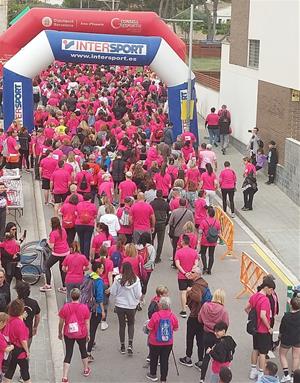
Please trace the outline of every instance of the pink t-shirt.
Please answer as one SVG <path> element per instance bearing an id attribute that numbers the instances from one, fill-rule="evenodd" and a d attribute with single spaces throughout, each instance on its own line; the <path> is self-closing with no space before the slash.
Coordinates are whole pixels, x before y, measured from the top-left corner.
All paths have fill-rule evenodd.
<path id="1" fill-rule="evenodd" d="M 41 176 L 42 178 L 50 180 L 53 173 L 56 170 L 57 166 L 57 161 L 51 157 L 45 157 L 47 158 L 43 158 L 40 163 L 41 172 Z"/>
<path id="2" fill-rule="evenodd" d="M 136 194 L 137 194 L 137 187 L 135 183 L 131 180 L 127 179 L 129 180 L 122 181 L 119 185 L 120 197 L 120 203 L 124 203 L 125 198 L 129 196 L 133 196 L 132 197 Z"/>
<path id="3" fill-rule="evenodd" d="M 70 198 L 72 195 L 76 195 L 78 197 L 78 201 L 81 202 L 83 201 L 83 197 L 82 194 L 76 193 L 71 193 L 71 195 L 67 196 L 67 199 L 66 197 L 65 203 L 68 203 Z"/>
<path id="4" fill-rule="evenodd" d="M 112 246 L 113 242 L 113 238 L 109 233 L 108 238 L 104 232 L 101 232 L 94 236 L 94 237 L 92 241 L 92 249 L 95 249 L 95 253 L 96 255 L 99 254 L 100 249 L 102 245 L 107 246 L 105 247 L 109 248 Z"/>
<path id="5" fill-rule="evenodd" d="M 195 201 L 195 214 L 194 212 L 195 224 L 196 224 L 200 225 L 203 219 L 205 219 L 207 216 L 207 211 L 205 208 L 206 204 L 206 200 L 204 198 L 200 198 Z"/>
<path id="6" fill-rule="evenodd" d="M 197 168 L 187 169 L 186 175 L 187 181 L 191 181 L 198 185 L 199 182 L 201 177 L 200 172 Z"/>
<path id="7" fill-rule="evenodd" d="M 201 221 L 200 227 L 203 231 L 201 238 L 201 245 L 206 246 L 216 246 L 217 242 L 213 243 L 207 241 L 206 237 L 208 233 L 209 227 L 210 226 L 215 226 L 219 232 L 221 228 L 219 221 L 214 217 L 208 217 Z"/>
<path id="8" fill-rule="evenodd" d="M 129 257 L 127 256 L 123 259 L 122 264 L 126 263 L 127 262 L 131 264 L 133 271 L 135 274 L 136 275 L 140 278 L 139 263 L 142 263 L 143 265 L 143 260 L 141 256 L 137 255 L 136 257 Z"/>
<path id="9" fill-rule="evenodd" d="M 186 273 L 191 271 L 194 265 L 195 265 L 195 261 L 198 260 L 198 255 L 197 251 L 189 247 L 184 247 L 176 251 L 175 257 L 175 261 L 179 260 L 181 266 Z M 185 275 L 178 271 L 178 279 L 186 279 Z"/>
<path id="10" fill-rule="evenodd" d="M 22 347 L 21 342 L 24 341 L 28 340 L 29 336 L 29 330 L 23 321 L 18 317 L 10 317 L 6 326 L 5 330 L 5 334 L 7 334 L 9 339 L 10 343 L 20 348 Z M 17 359 L 25 359 L 27 356 L 25 352 L 22 352 L 18 357 Z"/>
<path id="11" fill-rule="evenodd" d="M 249 302 L 251 306 L 251 309 L 255 307 L 257 314 L 257 321 L 258 319 L 257 326 L 257 332 L 260 333 L 269 333 L 268 329 L 263 322 L 260 316 L 261 312 L 261 311 L 265 311 L 268 322 L 269 324 L 270 322 L 271 310 L 270 303 L 269 299 L 263 294 L 259 292 L 257 292 L 250 297 Z"/>
<path id="12" fill-rule="evenodd" d="M 167 173 L 163 176 L 159 173 L 158 173 L 154 175 L 153 179 L 156 185 L 156 190 L 162 190 L 163 196 L 163 197 L 167 197 L 169 193 L 169 191 L 171 187 L 172 181 L 171 176 Z"/>
<path id="13" fill-rule="evenodd" d="M 154 216 L 154 211 L 151 205 L 143 201 L 139 201 L 135 203 L 134 203 L 131 209 L 132 216 L 133 222 L 133 229 L 135 230 L 146 231 L 150 231 L 151 227 L 151 223 L 150 218 L 153 214 Z"/>
<path id="14" fill-rule="evenodd" d="M 76 184 L 77 182 L 77 188 L 78 192 L 80 192 L 89 193 L 91 190 L 91 184 L 93 180 L 93 176 L 92 175 L 89 171 L 85 170 L 82 171 L 77 173 L 75 179 Z M 81 185 L 84 175 L 85 175 L 87 183 L 87 188 L 83 190 L 82 188 L 81 190 Z"/>
<path id="15" fill-rule="evenodd" d="M 73 253 L 68 255 L 67 255 L 63 262 L 63 266 L 67 267 L 66 277 L 65 282 L 68 283 L 82 283 L 84 278 L 84 268 L 88 266 L 89 265 L 89 261 L 87 259 L 84 254 L 78 253 Z"/>
<path id="16" fill-rule="evenodd" d="M 2 367 L 4 356 L 5 350 L 8 345 L 8 344 L 3 334 L 2 333 L 1 331 L 0 334 L 0 371 L 2 371 Z"/>
<path id="17" fill-rule="evenodd" d="M 109 286 L 109 283 L 108 274 L 113 272 L 113 263 L 111 259 L 107 258 L 106 257 L 104 261 L 105 267 L 105 271 L 101 276 L 105 285 Z"/>
<path id="18" fill-rule="evenodd" d="M 219 118 L 218 114 L 214 113 L 209 113 L 211 114 L 208 114 L 206 118 L 206 122 L 208 126 L 215 126 L 217 127 L 219 123 Z"/>
<path id="19" fill-rule="evenodd" d="M 77 212 L 77 217 L 75 223 L 77 225 L 81 225 L 94 226 L 96 217 L 97 215 L 97 209 L 95 205 L 89 201 L 85 201 L 78 203 L 76 210 Z"/>
<path id="20" fill-rule="evenodd" d="M 62 215 L 62 227 L 67 228 L 65 227 L 70 228 L 75 226 L 76 214 L 76 205 L 71 204 L 65 201 L 60 210 L 60 211 Z"/>
<path id="21" fill-rule="evenodd" d="M 51 180 L 53 183 L 53 193 L 56 194 L 66 194 L 68 191 L 69 185 L 71 181 L 71 177 L 70 174 L 64 169 L 60 168 L 56 170 L 52 173 Z"/>
<path id="22" fill-rule="evenodd" d="M 256 172 L 256 167 L 251 163 L 247 163 L 245 166 L 244 174 L 247 176 L 252 171 L 255 176 Z"/>
<path id="23" fill-rule="evenodd" d="M 193 248 L 191 249 L 196 249 L 197 247 L 198 242 L 198 238 L 197 234 L 193 233 L 186 233 L 181 235 L 180 236 L 178 242 L 178 248 L 180 248 L 182 247 L 181 244 L 183 236 L 183 235 L 187 235 L 190 239 L 190 242 L 189 247 Z"/>
<path id="24" fill-rule="evenodd" d="M 237 178 L 235 173 L 232 169 L 228 168 L 226 168 L 222 170 L 219 176 L 219 181 L 221 189 L 231 189 L 235 188 Z"/>
<path id="25" fill-rule="evenodd" d="M 20 246 L 16 240 L 14 239 L 7 239 L 2 242 L 0 242 L 0 248 L 2 248 L 9 254 L 13 256 L 17 254 L 20 250 Z"/>
<path id="26" fill-rule="evenodd" d="M 209 150 L 203 150 L 199 152 L 200 162 L 201 160 L 200 167 L 201 168 L 205 169 L 206 164 L 208 163 L 213 164 L 217 159 L 216 155 L 213 151 Z"/>
<path id="27" fill-rule="evenodd" d="M 172 198 L 169 204 L 171 212 L 172 211 L 176 209 L 179 208 L 180 197 L 174 197 L 176 198 Z"/>
<path id="28" fill-rule="evenodd" d="M 112 203 L 113 202 L 113 198 L 112 191 L 114 187 L 114 185 L 112 181 L 105 181 L 101 183 L 100 183 L 98 187 L 98 193 L 101 197 L 102 194 L 104 194 L 108 197 L 110 202 Z"/>
<path id="29" fill-rule="evenodd" d="M 19 152 L 19 151 L 15 149 L 15 148 L 17 144 L 17 142 L 15 138 L 11 136 L 9 136 L 6 141 L 7 143 L 7 149 L 9 154 L 18 154 Z"/>
<path id="30" fill-rule="evenodd" d="M 69 253 L 69 247 L 67 241 L 67 236 L 66 232 L 64 228 L 62 228 L 62 232 L 60 233 L 59 229 L 52 230 L 49 236 L 49 242 L 54 245 L 53 252 L 52 250 L 53 255 L 58 256 L 63 256 L 68 255 L 65 253 Z"/>
<path id="31" fill-rule="evenodd" d="M 173 335 L 172 339 L 167 342 L 161 342 L 157 341 L 157 334 L 158 328 L 160 321 L 160 319 L 170 319 L 172 330 L 175 331 L 178 329 L 178 321 L 176 317 L 171 311 L 172 310 L 159 310 L 153 314 L 147 326 L 150 330 L 149 339 L 148 337 L 149 344 L 156 346 L 167 345 L 172 345 L 173 343 L 174 336 Z"/>
<path id="32" fill-rule="evenodd" d="M 213 173 L 210 175 L 209 176 L 208 172 L 204 172 L 201 176 L 201 181 L 203 182 L 202 189 L 207 190 L 211 190 L 215 191 L 216 190 L 215 183 L 216 177 L 215 173 Z"/>
<path id="33" fill-rule="evenodd" d="M 86 322 L 90 317 L 90 312 L 87 305 L 79 303 L 66 303 L 61 309 L 59 312 L 59 317 L 63 319 L 64 319 L 65 323 L 64 328 L 64 335 L 68 336 L 68 326 L 74 315 L 75 313 L 76 318 L 81 334 L 81 335 L 80 339 L 88 337 L 87 336 L 87 329 Z"/>
<path id="34" fill-rule="evenodd" d="M 230 367 L 231 363 L 232 362 L 220 362 L 216 360 L 212 359 L 212 372 L 215 374 L 219 374 L 222 367 Z"/>

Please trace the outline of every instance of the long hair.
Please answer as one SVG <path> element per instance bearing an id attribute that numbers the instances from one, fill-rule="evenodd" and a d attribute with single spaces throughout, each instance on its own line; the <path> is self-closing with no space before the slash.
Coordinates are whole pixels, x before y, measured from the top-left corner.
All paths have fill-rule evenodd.
<path id="1" fill-rule="evenodd" d="M 137 278 L 133 271 L 132 266 L 129 262 L 125 262 L 122 266 L 122 275 L 121 280 L 120 282 L 121 286 L 125 286 L 125 284 L 131 285 L 135 283 Z"/>
<path id="2" fill-rule="evenodd" d="M 162 177 L 165 176 L 166 172 L 166 170 L 167 166 L 164 162 L 161 167 L 161 169 L 160 173 Z"/>
<path id="3" fill-rule="evenodd" d="M 51 220 L 51 225 L 52 231 L 54 230 L 58 230 L 60 234 L 61 239 L 62 237 L 62 229 L 60 221 L 58 217 L 52 217 Z"/>
<path id="4" fill-rule="evenodd" d="M 213 169 L 211 164 L 209 163 L 207 163 L 206 166 L 206 170 L 209 175 L 211 175 L 213 173 Z"/>

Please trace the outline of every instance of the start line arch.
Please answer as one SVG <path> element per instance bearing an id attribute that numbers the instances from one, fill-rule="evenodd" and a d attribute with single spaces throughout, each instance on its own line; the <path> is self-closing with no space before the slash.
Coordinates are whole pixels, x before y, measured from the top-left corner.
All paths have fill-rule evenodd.
<path id="1" fill-rule="evenodd" d="M 73 10 L 51 9 L 41 8 L 32 10 L 4 33 L 0 38 L 9 48 L 14 41 L 18 50 L 3 66 L 3 94 L 4 126 L 6 130 L 14 119 L 19 119 L 31 132 L 33 128 L 33 106 L 32 79 L 55 60 L 65 62 L 133 66 L 149 66 L 168 87 L 168 96 L 169 118 L 174 123 L 174 137 L 182 133 L 183 123 L 181 119 L 183 102 L 187 97 L 187 86 L 188 68 L 184 61 L 185 51 L 183 43 L 156 14 L 149 12 L 108 12 Z M 190 124 L 190 130 L 198 137 L 196 105 L 196 96 L 194 86 L 194 74 L 192 74 L 192 97 L 194 101 L 193 119 Z M 26 17 L 31 11 L 35 12 L 30 26 Z M 103 28 L 95 28 L 96 20 L 99 26 L 102 22 Z M 5 57 L 6 52 L 0 51 L 0 56 Z M 110 27 L 105 28 L 105 20 Z M 25 29 L 30 27 L 30 32 Z"/>

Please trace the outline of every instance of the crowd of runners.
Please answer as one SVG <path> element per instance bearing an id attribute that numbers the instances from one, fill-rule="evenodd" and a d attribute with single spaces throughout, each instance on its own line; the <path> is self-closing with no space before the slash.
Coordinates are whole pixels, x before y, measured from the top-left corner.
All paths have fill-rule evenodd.
<path id="1" fill-rule="evenodd" d="M 41 180 L 44 202 L 53 213 L 48 244 L 51 250 L 45 269 L 45 284 L 39 289 L 46 293 L 53 289 L 51 268 L 58 262 L 62 281 L 58 291 L 66 296 L 65 304 L 60 308 L 58 337 L 66 343 L 62 382 L 67 383 L 75 341 L 79 345 L 85 378 L 90 376 L 97 329 L 106 330 L 113 319 L 107 317 L 107 305 L 114 305 L 119 324 L 120 353 L 134 356 L 134 327 L 136 311 L 144 310 L 148 284 L 152 274 L 162 261 L 170 261 L 170 268 L 176 268 L 181 309 L 179 315 L 186 319 L 186 352 L 179 360 L 182 365 L 199 369 L 201 383 L 208 375 L 211 383 L 229 383 L 232 378 L 230 367 L 237 343 L 227 332 L 230 320 L 223 289 L 209 290 L 209 277 L 213 272 L 215 249 L 218 243 L 221 226 L 216 217 L 216 192 L 220 189 L 225 213 L 229 197 L 230 217 L 235 218 L 234 194 L 239 191 L 244 193 L 244 211 L 253 210 L 253 198 L 257 190 L 256 172 L 268 161 L 269 183 L 274 183 L 277 160 L 276 144 L 270 141 L 268 155 L 264 155 L 262 142 L 255 127 L 248 146 L 248 156 L 243 158 L 245 166 L 243 186 L 237 185 L 237 177 L 226 156 L 229 141 L 231 116 L 225 105 L 217 112 L 213 107 L 206 120 L 210 143 L 199 142 L 189 130 L 174 138 L 172 122 L 168 120 L 167 88 L 148 68 L 118 67 L 65 64 L 56 62 L 34 80 L 34 129 L 31 133 L 17 121 L 13 121 L 7 132 L 0 131 L 2 168 L 33 170 L 36 180 Z M 21 280 L 18 255 L 23 238 L 17 240 L 15 223 L 6 223 L 6 194 L 4 185 L 0 183 L 1 256 L 0 285 L 0 363 L 3 359 L 4 382 L 10 382 L 18 364 L 23 382 L 30 382 L 29 365 L 29 352 L 31 341 L 37 330 L 40 310 L 37 302 L 29 298 L 29 286 Z M 259 382 L 278 382 L 276 364 L 266 360 L 268 352 L 279 345 L 271 337 L 275 317 L 279 313 L 274 278 L 268 275 L 247 305 L 248 331 L 253 337 L 250 378 Z M 158 381 L 157 367 L 160 362 L 160 382 L 167 382 L 168 363 L 174 340 L 173 333 L 178 330 L 177 313 L 172 312 L 167 286 L 163 284 L 157 287 L 155 296 L 148 307 L 148 318 L 143 328 L 147 336 L 149 371 L 146 376 L 151 381 Z M 300 291 L 295 291 L 290 310 L 281 321 L 279 354 L 283 373 L 281 381 L 299 383 L 300 351 Z M 17 281 L 18 299 L 11 301 L 10 286 L 13 276 Z M 219 165 L 213 149 L 220 142 L 225 164 Z M 163 253 L 164 240 L 170 240 L 173 252 L 169 256 Z M 293 364 L 289 370 L 287 354 L 290 348 L 293 354 Z M 193 346 L 195 338 L 197 346 L 196 361 L 192 362 Z M 24 316 L 29 305 L 34 308 Z"/>

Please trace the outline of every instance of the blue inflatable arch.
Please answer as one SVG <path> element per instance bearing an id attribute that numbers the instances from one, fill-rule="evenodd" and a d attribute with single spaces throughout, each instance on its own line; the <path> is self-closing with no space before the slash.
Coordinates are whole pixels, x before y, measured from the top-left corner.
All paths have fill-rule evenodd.
<path id="1" fill-rule="evenodd" d="M 7 62 L 4 67 L 3 74 L 4 81 L 3 85 L 4 128 L 7 129 L 14 119 L 19 119 L 29 131 L 33 131 L 33 108 L 32 79 L 55 60 L 66 62 L 98 64 L 148 66 L 157 73 L 160 79 L 167 84 L 168 92 L 169 119 L 173 122 L 175 136 L 182 134 L 181 107 L 181 100 L 186 98 L 188 67 L 184 62 L 163 38 L 157 37 L 79 33 L 48 30 L 41 32 Z M 194 109 L 193 118 L 190 125 L 190 129 L 198 138 L 197 114 Z M 193 77 L 192 95 L 195 100 L 194 81 L 194 74 Z"/>

